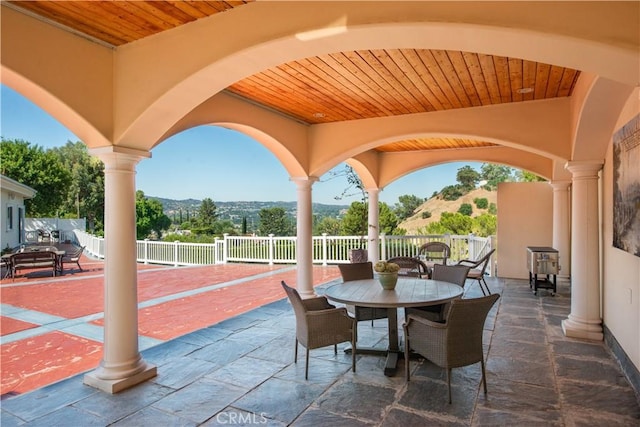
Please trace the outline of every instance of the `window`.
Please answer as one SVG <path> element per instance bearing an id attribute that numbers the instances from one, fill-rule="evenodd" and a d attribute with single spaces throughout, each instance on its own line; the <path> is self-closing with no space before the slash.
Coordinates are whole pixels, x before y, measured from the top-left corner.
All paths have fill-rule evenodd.
<path id="1" fill-rule="evenodd" d="M 7 211 L 7 230 L 13 230 L 13 206 L 8 206 Z"/>
<path id="2" fill-rule="evenodd" d="M 23 243 L 24 241 L 24 211 L 23 207 L 18 207 L 18 237 L 19 243 Z"/>

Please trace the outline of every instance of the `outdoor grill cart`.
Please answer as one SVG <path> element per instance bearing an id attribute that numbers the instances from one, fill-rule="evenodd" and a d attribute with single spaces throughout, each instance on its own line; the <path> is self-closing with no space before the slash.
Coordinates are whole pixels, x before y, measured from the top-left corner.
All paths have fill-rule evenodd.
<path id="1" fill-rule="evenodd" d="M 527 265 L 529 272 L 529 282 L 530 288 L 534 290 L 534 294 L 537 294 L 538 289 L 550 289 L 553 295 L 557 292 L 556 281 L 556 276 L 560 270 L 558 250 L 550 247 L 545 247 L 529 246 L 527 249 Z M 538 275 L 545 275 L 539 280 Z"/>

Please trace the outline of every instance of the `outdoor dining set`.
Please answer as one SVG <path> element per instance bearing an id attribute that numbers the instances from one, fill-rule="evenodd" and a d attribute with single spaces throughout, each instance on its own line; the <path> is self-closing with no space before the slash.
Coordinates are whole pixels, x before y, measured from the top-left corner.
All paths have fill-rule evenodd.
<path id="1" fill-rule="evenodd" d="M 484 323 L 489 312 L 499 298 L 499 294 L 492 294 L 484 278 L 485 272 L 494 249 L 477 260 L 463 260 L 449 266 L 450 249 L 444 242 L 431 242 L 422 246 L 417 257 L 399 257 L 386 260 L 386 264 L 393 263 L 398 276 L 397 284 L 391 290 L 380 282 L 374 271 L 381 271 L 371 262 L 361 262 L 339 265 L 342 281 L 325 289 L 323 295 L 303 300 L 296 290 L 285 283 L 281 283 L 292 305 L 296 319 L 295 359 L 297 362 L 298 344 L 306 348 L 305 380 L 309 375 L 309 350 L 332 345 L 337 354 L 337 343 L 349 342 L 352 346 L 346 350 L 352 357 L 352 371 L 356 372 L 356 354 L 372 354 L 386 357 L 384 375 L 395 376 L 399 357 L 404 357 L 405 378 L 410 381 L 411 360 L 421 356 L 446 370 L 451 404 L 451 369 L 481 362 L 483 391 L 487 393 L 483 347 L 482 342 Z M 388 349 L 369 348 L 358 345 L 358 322 L 388 319 Z M 478 283 L 484 296 L 477 298 L 464 298 L 466 280 Z M 398 308 L 404 309 L 404 323 L 402 327 L 404 345 L 401 346 L 398 324 Z M 329 302 L 341 304 L 336 306 Z"/>
<path id="2" fill-rule="evenodd" d="M 9 253 L 4 254 L 0 257 L 4 271 L 2 278 L 10 278 L 14 279 L 19 272 L 23 270 L 50 270 L 53 276 L 64 274 L 65 264 L 75 264 L 80 271 L 83 271 L 80 262 L 81 256 L 85 248 L 69 243 L 39 242 L 20 245 Z"/>

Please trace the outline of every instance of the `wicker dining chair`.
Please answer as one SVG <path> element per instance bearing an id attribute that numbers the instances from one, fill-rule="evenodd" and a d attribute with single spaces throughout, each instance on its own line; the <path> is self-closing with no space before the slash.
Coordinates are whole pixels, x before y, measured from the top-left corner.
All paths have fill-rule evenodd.
<path id="1" fill-rule="evenodd" d="M 451 368 L 457 368 L 481 362 L 482 380 L 485 395 L 487 391 L 487 387 L 482 339 L 485 320 L 492 307 L 499 298 L 498 293 L 483 297 L 468 299 L 457 299 L 452 301 L 444 323 L 434 322 L 423 317 L 414 315 L 409 316 L 403 326 L 405 341 L 405 372 L 406 380 L 410 381 L 410 349 L 439 366 L 447 370 L 447 378 L 449 403 L 452 403 L 451 392 Z"/>
<path id="2" fill-rule="evenodd" d="M 469 272 L 469 267 L 460 265 L 451 266 L 435 264 L 433 270 L 431 279 L 452 283 L 464 287 L 468 272 Z M 416 314 L 434 321 L 443 321 L 450 306 L 450 302 L 445 304 L 441 304 L 421 307 L 409 307 L 405 308 L 405 319 L 410 314 Z"/>
<path id="3" fill-rule="evenodd" d="M 420 260 L 416 258 L 408 257 L 394 257 L 387 260 L 387 262 L 399 264 L 400 269 L 398 272 L 399 276 L 426 278 L 428 277 L 428 268 L 425 263 Z"/>
<path id="4" fill-rule="evenodd" d="M 346 283 L 350 281 L 372 279 L 374 278 L 372 262 L 365 262 L 361 263 L 338 264 L 338 266 L 344 283 Z M 383 308 L 363 307 L 350 305 L 346 305 L 347 310 L 353 315 L 358 322 L 363 321 L 370 320 L 373 327 L 374 320 L 388 318 L 387 309 Z"/>
<path id="5" fill-rule="evenodd" d="M 283 280 L 281 284 L 286 293 L 295 313 L 296 321 L 296 334 L 294 358 L 294 362 L 297 363 L 298 353 L 298 343 L 302 344 L 306 348 L 305 367 L 305 379 L 308 379 L 309 357 L 309 350 L 334 345 L 334 354 L 337 354 L 337 344 L 344 342 L 350 342 L 352 346 L 352 371 L 355 372 L 356 343 L 355 339 L 356 321 L 348 313 L 344 307 L 337 308 L 329 303 L 325 297 L 317 297 L 302 299 L 296 289 L 289 287 Z"/>
<path id="6" fill-rule="evenodd" d="M 444 242 L 434 241 L 423 244 L 420 248 L 418 254 L 418 258 L 422 260 L 427 266 L 430 272 L 435 264 L 439 264 L 446 265 L 451 255 L 451 247 Z"/>

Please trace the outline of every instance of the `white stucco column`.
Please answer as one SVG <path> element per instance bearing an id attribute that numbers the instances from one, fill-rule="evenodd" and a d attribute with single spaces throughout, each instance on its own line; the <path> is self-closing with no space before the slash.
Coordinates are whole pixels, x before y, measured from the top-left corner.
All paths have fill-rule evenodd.
<path id="1" fill-rule="evenodd" d="M 603 340 L 602 322 L 600 314 L 600 275 L 599 242 L 599 205 L 598 194 L 599 172 L 603 166 L 602 162 L 592 161 L 567 162 L 566 167 L 572 174 L 571 239 L 571 313 L 562 323 L 562 328 L 566 336 L 571 337 L 595 340 Z"/>
<path id="2" fill-rule="evenodd" d="M 570 206 L 570 187 L 571 181 L 567 180 L 557 180 L 549 183 L 553 189 L 553 246 L 559 253 L 559 261 L 561 268 L 558 276 L 569 278 L 571 273 L 571 253 L 570 249 L 571 235 L 571 228 L 570 217 L 571 213 Z"/>
<path id="3" fill-rule="evenodd" d="M 148 365 L 141 357 L 138 346 L 138 311 L 137 288 L 135 187 L 135 166 L 141 159 L 150 157 L 149 152 L 116 147 L 112 146 L 91 150 L 91 154 L 101 159 L 105 165 L 105 252 L 104 275 L 104 332 L 103 357 L 98 368 L 84 377 L 84 383 L 110 393 L 116 393 L 148 379 L 156 375 L 156 366 Z"/>
<path id="4" fill-rule="evenodd" d="M 366 189 L 368 196 L 368 260 L 374 263 L 380 260 L 379 241 L 379 195 L 380 189 L 376 188 Z"/>
<path id="5" fill-rule="evenodd" d="M 297 185 L 297 240 L 296 251 L 297 273 L 297 282 L 296 286 L 298 291 L 303 298 L 314 296 L 313 283 L 312 230 L 312 184 L 317 181 L 317 177 L 299 177 L 290 179 Z"/>

